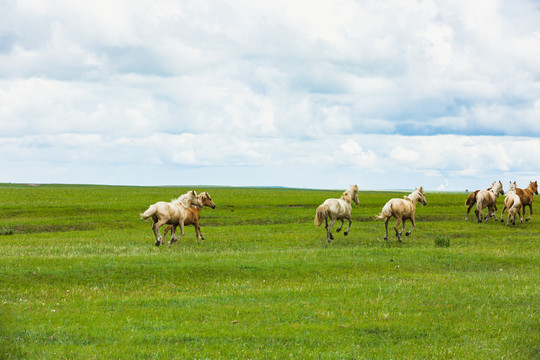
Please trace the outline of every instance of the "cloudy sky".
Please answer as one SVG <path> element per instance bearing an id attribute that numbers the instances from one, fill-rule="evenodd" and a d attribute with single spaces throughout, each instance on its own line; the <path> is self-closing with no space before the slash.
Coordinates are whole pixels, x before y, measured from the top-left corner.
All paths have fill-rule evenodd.
<path id="1" fill-rule="evenodd" d="M 90 0 L 0 0 L 0 182 L 37 183 L 77 183 L 135 185 L 242 185 L 342 189 L 355 182 L 362 189 L 407 189 L 422 185 L 429 190 L 461 190 L 487 187 L 494 180 L 517 180 L 523 187 L 540 176 L 540 2 L 529 0 L 388 0 L 266 0 L 181 0 Z"/>

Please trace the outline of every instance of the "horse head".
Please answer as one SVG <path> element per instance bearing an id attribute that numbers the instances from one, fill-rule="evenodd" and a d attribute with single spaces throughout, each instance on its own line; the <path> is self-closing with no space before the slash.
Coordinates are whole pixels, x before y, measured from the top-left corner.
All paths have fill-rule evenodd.
<path id="1" fill-rule="evenodd" d="M 203 206 L 202 202 L 201 201 L 198 197 L 196 191 L 192 190 L 185 194 L 186 196 L 187 194 L 188 201 L 190 206 L 194 206 L 198 208 L 202 208 Z"/>
<path id="2" fill-rule="evenodd" d="M 529 186 L 534 194 L 538 195 L 538 190 L 537 181 L 533 181 L 535 182 L 530 182 Z"/>
<path id="3" fill-rule="evenodd" d="M 504 193 L 503 186 L 501 181 L 497 181 L 499 182 L 494 182 L 494 183 L 491 190 L 494 194 L 498 196 L 500 193 L 500 195 L 504 195 Z"/>
<path id="4" fill-rule="evenodd" d="M 359 205 L 358 192 L 358 186 L 356 185 L 352 185 L 350 188 L 351 191 L 352 189 L 352 202 L 353 200 L 356 205 Z"/>
<path id="5" fill-rule="evenodd" d="M 199 198 L 202 204 L 202 206 L 207 206 L 213 209 L 215 209 L 216 206 L 215 205 L 211 198 L 210 194 L 208 192 L 204 192 L 199 195 Z"/>
<path id="6" fill-rule="evenodd" d="M 511 191 L 515 192 L 516 190 L 517 184 L 516 186 L 516 181 L 512 182 L 511 180 L 510 182 L 508 192 L 512 192 Z"/>
<path id="7" fill-rule="evenodd" d="M 422 185 L 420 188 L 415 188 L 417 193 L 418 193 L 419 197 L 418 198 L 422 204 L 422 205 L 426 206 L 427 204 L 427 203 L 424 192 Z"/>

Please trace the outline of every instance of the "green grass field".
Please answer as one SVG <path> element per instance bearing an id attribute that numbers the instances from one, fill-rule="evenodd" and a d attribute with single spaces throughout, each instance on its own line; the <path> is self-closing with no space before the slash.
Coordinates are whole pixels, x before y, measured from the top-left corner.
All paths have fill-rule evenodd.
<path id="1" fill-rule="evenodd" d="M 335 241 L 328 245 L 324 229 L 313 226 L 315 208 L 327 198 L 340 196 L 340 191 L 246 188 L 194 188 L 211 194 L 217 206 L 215 210 L 203 209 L 202 230 L 206 238 L 197 246 L 193 227 L 187 227 L 185 236 L 171 247 L 155 247 L 150 223 L 138 217 L 152 203 L 177 197 L 189 189 L 169 187 L 35 186 L 0 184 L 0 358 L 11 359 L 450 359 L 540 359 L 540 271 L 540 212 L 529 222 L 508 227 L 492 220 L 488 223 L 464 222 L 466 194 L 427 193 L 427 206 L 418 208 L 416 230 L 399 244 L 391 230 L 389 242 L 384 241 L 384 223 L 374 218 L 387 200 L 406 193 L 360 192 L 360 206 L 353 206 L 353 222 L 350 236 L 334 233 Z"/>

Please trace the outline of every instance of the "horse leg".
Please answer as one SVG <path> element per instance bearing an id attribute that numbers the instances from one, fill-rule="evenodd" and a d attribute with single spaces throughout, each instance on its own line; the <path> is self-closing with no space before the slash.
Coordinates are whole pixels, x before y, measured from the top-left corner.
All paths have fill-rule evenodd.
<path id="1" fill-rule="evenodd" d="M 180 231 L 181 233 L 179 237 L 177 238 L 172 237 L 169 243 L 169 248 L 173 242 L 177 242 L 184 234 L 184 224 L 182 219 L 179 223 Z M 176 227 L 173 227 L 173 232 L 175 228 Z"/>
<path id="2" fill-rule="evenodd" d="M 388 225 L 390 218 L 389 216 L 387 219 L 386 217 L 385 224 L 385 235 L 384 240 L 388 240 Z"/>
<path id="3" fill-rule="evenodd" d="M 193 223 L 194 228 L 195 226 L 195 234 L 197 237 L 197 245 L 199 242 L 199 238 L 201 238 L 201 240 L 204 240 L 204 236 L 202 236 L 201 227 L 199 226 L 199 222 L 200 221 L 196 220 Z"/>
<path id="4" fill-rule="evenodd" d="M 483 222 L 487 223 L 489 219 L 492 215 L 492 209 L 489 205 L 488 208 L 487 216 L 485 217 L 485 221 Z"/>
<path id="5" fill-rule="evenodd" d="M 528 221 L 532 218 L 531 217 L 533 212 L 532 203 L 530 204 L 528 204 L 530 212 L 529 217 L 525 220 Z M 523 217 L 525 217 L 525 206 L 523 206 Z"/>
<path id="6" fill-rule="evenodd" d="M 501 212 L 501 222 L 502 222 L 504 221 L 503 216 L 504 212 L 506 208 L 506 206 L 504 203 L 503 208 Z"/>
<path id="7" fill-rule="evenodd" d="M 341 221 L 341 225 L 337 230 L 336 228 L 336 232 L 340 232 L 342 230 L 344 223 L 344 219 L 342 219 Z"/>
<path id="8" fill-rule="evenodd" d="M 331 229 L 334 224 L 336 220 L 337 219 L 331 219 L 330 223 L 327 227 L 327 240 L 329 243 L 334 239 L 332 233 L 331 234 Z"/>
<path id="9" fill-rule="evenodd" d="M 163 233 L 163 237 L 164 239 L 166 235 L 170 230 L 173 238 L 174 236 L 174 235 L 173 231 L 172 231 L 175 226 L 176 225 L 168 225 L 165 229 Z"/>
<path id="10" fill-rule="evenodd" d="M 348 229 L 344 232 L 344 236 L 347 236 L 350 231 L 351 227 L 351 222 L 352 224 L 351 218 L 349 218 L 347 219 L 349 223 L 348 225 Z"/>
<path id="11" fill-rule="evenodd" d="M 156 228 L 157 221 L 152 224 L 152 230 L 154 234 L 155 238 L 155 246 L 160 246 L 159 232 L 159 228 Z"/>
<path id="12" fill-rule="evenodd" d="M 396 236 L 398 237 L 398 241 L 401 242 L 401 234 L 398 229 L 399 229 L 399 224 L 401 223 L 402 219 L 398 217 L 397 219 L 396 217 L 396 223 L 394 229 L 395 227 Z"/>
<path id="13" fill-rule="evenodd" d="M 406 236 L 409 236 L 413 231 L 415 227 L 415 220 L 414 216 L 411 216 L 410 220 L 412 224 L 412 228 L 407 232 L 406 231 Z M 404 223 L 405 225 L 405 222 Z"/>
<path id="14" fill-rule="evenodd" d="M 475 204 L 474 203 L 470 205 L 469 206 L 467 210 L 465 221 L 468 221 L 468 218 L 470 211 Z"/>
<path id="15" fill-rule="evenodd" d="M 162 219 L 155 223 L 154 222 L 153 228 L 156 238 L 156 246 L 159 246 L 159 244 L 163 244 L 163 238 L 160 234 L 159 229 L 168 222 L 167 221 Z"/>
<path id="16" fill-rule="evenodd" d="M 475 214 L 477 219 L 477 223 L 480 223 L 482 220 L 482 214 L 481 210 L 478 209 L 478 206 L 475 210 Z"/>
<path id="17" fill-rule="evenodd" d="M 171 239 L 169 243 L 169 247 L 171 243 L 175 241 L 175 237 L 176 227 L 178 225 L 171 225 Z M 162 236 L 165 236 L 165 232 L 164 235 Z"/>
<path id="18" fill-rule="evenodd" d="M 198 221 L 195 221 L 193 224 L 193 225 L 195 229 L 196 235 L 196 240 L 198 245 L 199 243 L 199 236 L 203 237 L 202 236 L 200 233 L 200 227 L 198 225 Z"/>
<path id="19" fill-rule="evenodd" d="M 198 230 L 199 232 L 200 238 L 201 240 L 205 240 L 205 239 L 201 231 L 201 229 L 199 225 L 197 225 Z"/>
<path id="20" fill-rule="evenodd" d="M 494 216 L 495 221 L 497 221 L 496 213 L 497 209 L 495 204 L 491 209 L 492 213 L 493 218 Z"/>

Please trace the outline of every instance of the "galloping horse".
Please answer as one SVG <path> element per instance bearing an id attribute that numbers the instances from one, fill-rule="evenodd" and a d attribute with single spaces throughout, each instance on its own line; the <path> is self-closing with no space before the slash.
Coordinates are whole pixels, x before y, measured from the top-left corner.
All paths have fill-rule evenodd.
<path id="1" fill-rule="evenodd" d="M 480 191 L 477 195 L 477 204 L 475 212 L 477 218 L 478 224 L 483 220 L 483 216 L 482 211 L 485 207 L 488 207 L 488 213 L 486 217 L 485 222 L 489 221 L 489 217 L 493 216 L 497 221 L 495 210 L 496 212 L 496 202 L 499 195 L 504 195 L 503 186 L 500 180 L 493 183 L 490 190 L 484 190 Z"/>
<path id="2" fill-rule="evenodd" d="M 141 218 L 145 220 L 152 216 L 153 222 L 152 229 L 154 233 L 156 242 L 155 245 L 158 246 L 163 243 L 163 237 L 159 233 L 160 227 L 166 224 L 175 225 L 179 225 L 181 232 L 179 238 L 184 235 L 184 221 L 187 212 L 192 205 L 202 207 L 202 204 L 198 198 L 195 191 L 191 190 L 177 199 L 170 202 L 158 202 L 152 205 L 142 214 L 140 214 Z M 173 242 L 179 240 L 174 238 L 175 231 L 175 227 L 172 228 L 172 236 L 169 247 Z"/>
<path id="3" fill-rule="evenodd" d="M 520 199 L 523 209 L 523 217 L 525 217 L 525 208 L 528 204 L 530 211 L 529 217 L 525 221 L 529 221 L 533 212 L 532 206 L 533 200 L 533 196 L 534 194 L 538 195 L 538 188 L 537 181 L 533 181 L 535 182 L 530 182 L 530 183 L 526 189 L 524 189 L 516 188 L 516 192 Z"/>
<path id="4" fill-rule="evenodd" d="M 199 193 L 198 198 L 202 203 L 202 207 L 191 206 L 187 211 L 184 220 L 184 225 L 193 225 L 195 228 L 197 243 L 198 245 L 200 239 L 204 240 L 199 224 L 201 210 L 205 206 L 215 209 L 215 205 L 209 193 L 208 192 L 204 192 L 200 194 Z M 163 237 L 164 237 L 170 229 L 177 225 L 170 225 L 164 230 Z"/>
<path id="5" fill-rule="evenodd" d="M 476 203 L 477 199 L 477 194 L 482 190 L 476 190 L 468 195 L 468 197 L 466 201 L 466 205 L 468 205 L 465 221 L 468 221 L 468 217 L 469 213 L 472 208 Z M 490 186 L 490 187 L 485 190 L 491 190 L 492 188 L 492 186 Z M 495 211 L 497 211 L 497 208 L 495 203 Z"/>
<path id="6" fill-rule="evenodd" d="M 512 224 L 515 225 L 515 218 L 516 212 L 520 217 L 521 224 L 524 222 L 523 218 L 521 214 L 521 205 L 520 198 L 516 192 L 516 182 L 510 182 L 509 188 L 507 194 L 504 200 L 504 206 L 501 212 L 501 222 L 505 221 L 503 220 L 504 209 L 508 209 L 508 212 L 506 225 L 507 227 L 511 217 L 512 217 Z"/>
<path id="7" fill-rule="evenodd" d="M 386 232 L 384 240 L 388 240 L 388 223 L 392 216 L 396 218 L 395 231 L 399 242 L 401 242 L 401 236 L 405 228 L 405 221 L 409 219 L 412 224 L 412 228 L 406 233 L 406 237 L 410 235 L 415 227 L 415 221 L 416 205 L 419 200 L 424 206 L 427 204 L 424 192 L 423 187 L 415 188 L 415 191 L 409 195 L 404 197 L 404 199 L 394 198 L 388 201 L 383 208 L 380 215 L 375 217 L 380 220 L 385 220 L 385 228 Z M 403 222 L 401 233 L 398 229 L 401 222 Z"/>
<path id="8" fill-rule="evenodd" d="M 317 208 L 314 222 L 316 226 L 320 226 L 324 220 L 325 224 L 325 227 L 327 231 L 327 241 L 330 242 L 333 240 L 333 236 L 331 232 L 331 228 L 337 220 L 341 220 L 341 226 L 335 231 L 339 233 L 342 229 L 344 224 L 344 220 L 347 219 L 349 223 L 348 228 L 343 235 L 347 236 L 351 227 L 351 216 L 352 208 L 351 203 L 353 200 L 356 205 L 359 205 L 358 194 L 358 185 L 352 185 L 349 190 L 345 191 L 342 195 L 340 199 L 328 199 Z M 330 223 L 328 222 L 328 218 L 330 218 Z"/>

